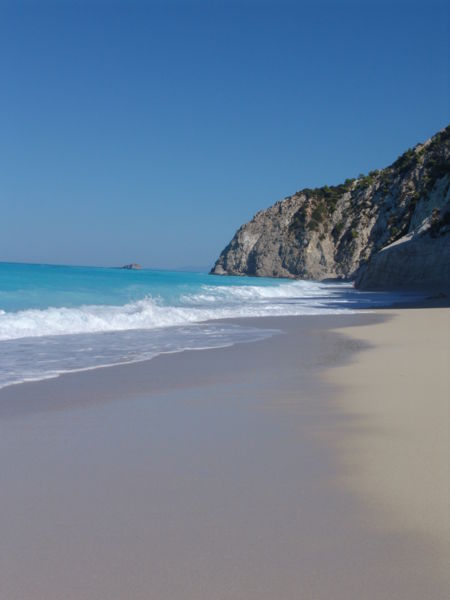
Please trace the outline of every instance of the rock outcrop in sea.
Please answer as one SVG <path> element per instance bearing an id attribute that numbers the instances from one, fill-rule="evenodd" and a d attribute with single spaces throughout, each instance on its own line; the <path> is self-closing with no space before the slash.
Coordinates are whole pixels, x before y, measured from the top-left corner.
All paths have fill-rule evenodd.
<path id="1" fill-rule="evenodd" d="M 450 287 L 450 125 L 426 141 L 408 150 L 389 167 L 350 179 L 339 185 L 298 191 L 255 215 L 252 220 L 241 227 L 221 254 L 211 272 L 217 275 L 245 275 L 323 280 L 331 278 L 354 279 L 357 287 L 368 289 L 404 287 Z"/>

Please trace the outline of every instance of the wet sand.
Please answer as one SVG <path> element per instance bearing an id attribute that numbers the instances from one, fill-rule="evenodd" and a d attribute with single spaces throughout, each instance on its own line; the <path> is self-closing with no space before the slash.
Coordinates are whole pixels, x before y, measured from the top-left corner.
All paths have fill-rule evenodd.
<path id="1" fill-rule="evenodd" d="M 375 352 L 366 333 L 390 326 L 389 316 L 379 313 L 368 315 L 263 319 L 235 321 L 284 331 L 270 339 L 234 347 L 161 356 L 149 362 L 67 375 L 48 381 L 13 386 L 0 391 L 0 598 L 7 600 L 216 600 L 341 600 L 446 599 L 448 590 L 437 540 L 411 521 L 404 522 L 390 503 L 377 502 L 369 484 L 363 484 L 364 459 L 378 463 L 359 438 L 359 428 L 369 429 L 370 415 L 361 416 L 352 404 L 345 404 L 341 369 L 359 369 L 359 358 Z M 352 463 L 348 456 L 361 450 L 362 456 Z M 360 325 L 365 335 L 347 335 Z"/>

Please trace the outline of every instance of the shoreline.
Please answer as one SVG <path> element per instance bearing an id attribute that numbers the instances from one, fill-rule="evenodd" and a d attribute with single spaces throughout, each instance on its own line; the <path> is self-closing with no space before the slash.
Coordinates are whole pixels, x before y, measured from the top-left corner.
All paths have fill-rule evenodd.
<path id="1" fill-rule="evenodd" d="M 224 318 L 214 318 L 187 324 L 187 326 L 224 324 L 225 325 L 236 325 L 258 330 L 270 329 L 266 324 L 272 319 L 280 319 L 283 323 L 283 319 L 335 317 L 355 315 L 375 314 L 379 311 L 391 308 L 413 308 L 449 306 L 450 301 L 447 295 L 441 292 L 426 298 L 424 290 L 404 291 L 411 299 L 390 301 L 386 304 L 378 304 L 366 307 L 360 306 L 350 307 L 347 311 L 321 314 L 280 315 L 272 316 L 251 316 Z M 11 387 L 34 384 L 88 371 L 108 369 L 149 362 L 160 356 L 164 356 L 192 351 L 209 351 L 239 344 L 251 344 L 258 341 L 257 339 L 242 340 L 232 341 L 223 345 L 162 351 L 156 350 L 154 356 L 119 362 L 115 362 L 82 367 L 50 374 L 42 378 L 31 378 L 18 381 L 13 381 L 0 387 L 0 392 Z M 380 293 L 392 293 L 388 291 Z M 164 329 L 170 329 L 170 325 Z M 272 329 L 276 329 L 276 325 Z M 13 339 L 10 341 L 18 341 Z"/>
<path id="2" fill-rule="evenodd" d="M 356 327 L 362 322 L 368 323 L 377 322 L 385 317 L 375 311 L 361 311 L 345 314 L 313 315 L 292 316 L 288 315 L 269 317 L 241 317 L 211 320 L 210 324 L 227 324 L 276 331 L 273 335 L 261 339 L 238 342 L 223 346 L 206 348 L 195 348 L 171 352 L 163 352 L 151 358 L 125 363 L 97 366 L 61 373 L 53 377 L 16 383 L 0 388 L 0 417 L 3 406 L 11 402 L 26 403 L 26 399 L 56 397 L 67 388 L 71 389 L 79 385 L 86 389 L 91 385 L 97 387 L 105 385 L 105 396 L 117 395 L 153 394 L 192 384 L 186 367 L 181 368 L 183 374 L 180 378 L 180 366 L 197 364 L 207 357 L 209 365 L 219 364 L 221 360 L 221 353 L 233 354 L 233 348 L 239 356 L 249 358 L 246 348 L 250 350 L 256 345 L 262 344 L 269 348 L 272 340 L 284 335 L 291 330 L 293 324 L 305 325 L 308 331 L 318 328 L 331 332 L 342 324 L 344 328 Z M 354 351 L 361 345 L 348 343 L 348 351 Z M 258 363 L 254 362 L 251 367 L 256 372 L 259 368 Z M 114 383 L 113 387 L 105 380 L 109 375 Z M 220 377 L 220 369 L 216 369 L 213 377 Z M 241 370 L 245 371 L 248 365 L 241 364 Z M 159 376 L 161 369 L 165 374 L 165 378 Z M 341 360 L 347 360 L 342 352 Z M 98 389 L 98 394 L 102 396 L 102 390 Z M 121 387 L 117 388 L 118 381 Z"/>
<path id="3" fill-rule="evenodd" d="M 396 331 L 394 308 L 362 314 L 235 319 L 234 324 L 251 323 L 285 332 L 263 340 L 226 347 L 158 356 L 148 361 L 61 375 L 55 378 L 0 389 L 0 467 L 4 476 L 0 573 L 7 595 L 25 600 L 99 600 L 128 597 L 133 600 L 209 600 L 214 596 L 230 600 L 271 600 L 275 597 L 297 600 L 300 589 L 303 600 L 342 600 L 358 596 L 373 600 L 445 598 L 448 590 L 443 561 L 446 553 L 427 529 L 402 516 L 389 498 L 393 489 L 364 479 L 365 466 L 372 463 L 386 473 L 390 465 L 367 449 L 365 437 L 379 444 L 390 430 L 367 414 L 361 416 L 348 394 L 363 362 L 383 352 L 383 341 L 377 341 L 373 332 Z M 413 308 L 407 310 L 409 327 L 417 317 Z"/>

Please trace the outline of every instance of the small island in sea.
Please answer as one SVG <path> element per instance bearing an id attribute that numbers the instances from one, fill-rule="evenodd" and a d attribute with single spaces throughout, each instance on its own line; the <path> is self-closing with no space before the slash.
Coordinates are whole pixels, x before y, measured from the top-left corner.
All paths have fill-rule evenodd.
<path id="1" fill-rule="evenodd" d="M 127 264 L 121 267 L 122 269 L 131 270 L 141 270 L 142 268 L 142 266 L 136 263 L 129 263 L 131 264 Z"/>

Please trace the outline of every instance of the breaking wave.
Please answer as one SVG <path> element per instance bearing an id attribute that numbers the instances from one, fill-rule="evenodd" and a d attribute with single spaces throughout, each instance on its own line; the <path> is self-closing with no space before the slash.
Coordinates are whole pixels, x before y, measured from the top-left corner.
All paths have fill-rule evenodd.
<path id="1" fill-rule="evenodd" d="M 51 307 L 44 309 L 30 309 L 14 312 L 0 312 L 0 340 L 8 340 L 31 337 L 108 332 L 179 326 L 215 319 L 242 317 L 338 313 L 345 309 L 346 300 L 336 298 L 336 293 L 325 285 L 306 282 L 289 282 L 274 286 L 201 286 L 198 293 L 182 294 L 170 304 L 165 304 L 161 298 L 154 298 L 150 295 L 140 300 L 117 306 L 101 305 L 85 305 L 77 307 Z M 342 285 L 339 290 L 342 294 Z"/>
<path id="2" fill-rule="evenodd" d="M 124 273 L 118 270 L 20 265 L 5 265 L 0 292 L 0 388 L 22 382 L 52 378 L 65 373 L 146 360 L 161 354 L 193 349 L 216 348 L 265 338 L 276 333 L 256 321 L 237 324 L 225 321 L 230 318 L 330 314 L 336 314 L 393 302 L 392 295 L 357 292 L 349 284 L 300 281 L 251 280 L 247 278 L 212 278 L 203 274 L 187 274 L 172 272 L 143 271 L 136 273 Z"/>

